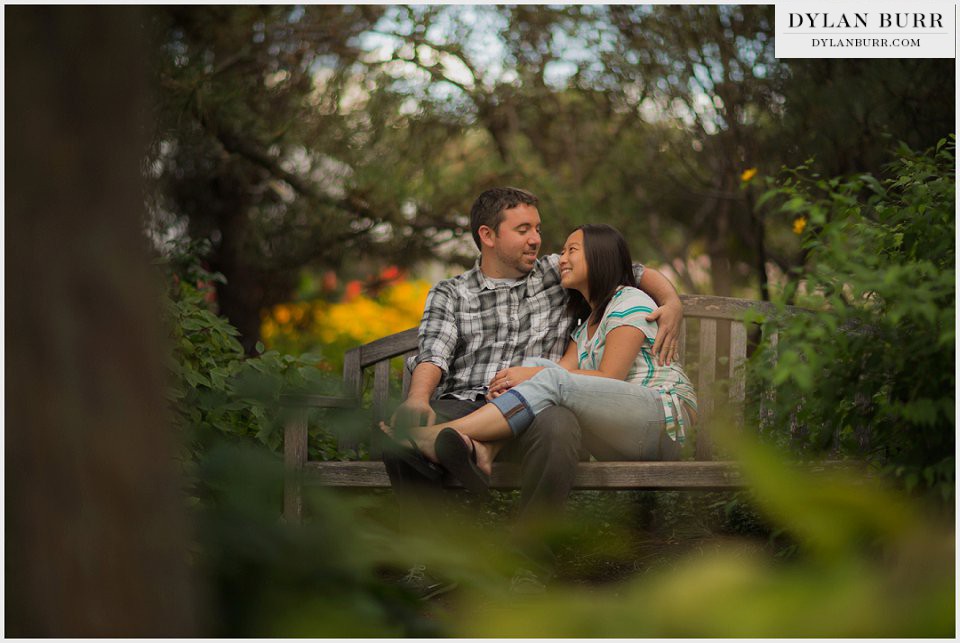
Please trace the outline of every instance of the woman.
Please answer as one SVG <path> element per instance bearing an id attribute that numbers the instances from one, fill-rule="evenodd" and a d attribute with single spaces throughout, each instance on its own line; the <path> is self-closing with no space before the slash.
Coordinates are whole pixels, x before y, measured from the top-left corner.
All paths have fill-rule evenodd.
<path id="1" fill-rule="evenodd" d="M 532 423 L 536 415 L 553 404 L 567 407 L 577 415 L 583 430 L 583 445 L 599 460 L 675 460 L 680 458 L 681 448 L 696 417 L 697 399 L 689 380 L 678 364 L 659 366 L 652 353 L 657 324 L 644 319 L 657 306 L 647 294 L 637 288 L 627 243 L 616 229 L 606 224 L 581 225 L 568 237 L 559 259 L 562 286 L 570 290 L 568 312 L 580 322 L 560 363 L 538 358 L 498 372 L 490 384 L 487 405 L 460 419 L 410 430 L 414 443 L 426 458 L 441 464 L 473 491 L 485 491 L 494 457 L 505 439 L 518 435 Z M 387 425 L 380 425 L 385 432 L 392 433 Z"/>

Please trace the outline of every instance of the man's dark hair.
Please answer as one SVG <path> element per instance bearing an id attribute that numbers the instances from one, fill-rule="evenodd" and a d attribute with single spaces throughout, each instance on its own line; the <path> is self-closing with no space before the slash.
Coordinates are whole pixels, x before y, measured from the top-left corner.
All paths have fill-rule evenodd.
<path id="1" fill-rule="evenodd" d="M 591 323 L 599 323 L 606 308 L 619 286 L 638 287 L 633 268 L 633 264 L 626 241 L 618 230 L 608 224 L 586 224 L 574 229 L 583 231 L 583 255 L 586 261 L 588 276 L 588 288 L 594 310 Z M 570 290 L 567 311 L 574 319 L 586 320 L 592 307 L 578 291 Z"/>
<path id="2" fill-rule="evenodd" d="M 485 225 L 497 232 L 498 228 L 504 217 L 503 211 L 523 204 L 538 208 L 539 202 L 537 197 L 531 193 L 521 189 L 509 187 L 499 187 L 486 190 L 479 195 L 471 207 L 471 233 L 479 250 L 481 246 L 479 228 Z"/>

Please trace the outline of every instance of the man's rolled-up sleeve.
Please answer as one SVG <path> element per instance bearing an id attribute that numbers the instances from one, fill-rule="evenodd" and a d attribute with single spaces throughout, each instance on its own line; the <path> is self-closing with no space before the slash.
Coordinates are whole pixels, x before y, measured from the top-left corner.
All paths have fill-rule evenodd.
<path id="1" fill-rule="evenodd" d="M 433 287 L 428 295 L 418 334 L 418 354 L 408 365 L 411 369 L 422 363 L 430 363 L 436 365 L 446 374 L 458 340 L 458 329 L 456 321 L 456 302 L 457 296 L 455 288 L 449 283 L 442 282 Z"/>

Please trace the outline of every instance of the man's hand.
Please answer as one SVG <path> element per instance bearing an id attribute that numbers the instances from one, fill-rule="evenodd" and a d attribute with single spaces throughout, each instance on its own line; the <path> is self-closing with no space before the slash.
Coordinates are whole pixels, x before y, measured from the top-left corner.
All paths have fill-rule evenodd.
<path id="1" fill-rule="evenodd" d="M 430 405 L 428 400 L 415 399 L 407 398 L 396 410 L 391 418 L 390 423 L 391 427 L 395 430 L 399 429 L 402 431 L 413 427 L 424 426 L 435 423 L 436 419 L 436 414 Z"/>
<path id="2" fill-rule="evenodd" d="M 660 307 L 646 317 L 646 321 L 656 321 L 658 325 L 658 330 L 653 347 L 653 351 L 660 366 L 667 365 L 678 359 L 679 342 L 681 338 L 680 329 L 683 316 L 682 305 L 676 290 L 671 282 L 659 272 L 650 268 L 643 270 L 639 283 L 640 288 L 649 294 Z"/>
<path id="3" fill-rule="evenodd" d="M 488 392 L 487 399 L 490 400 L 497 397 L 514 386 L 529 379 L 545 367 L 528 367 L 516 366 L 501 370 L 495 375 L 488 386 Z"/>
<path id="4" fill-rule="evenodd" d="M 393 429 L 407 430 L 412 427 L 423 426 L 436 422 L 436 415 L 429 403 L 441 379 L 443 373 L 439 367 L 432 363 L 424 362 L 419 364 L 414 368 L 407 398 L 396 410 L 391 418 L 390 423 Z"/>
<path id="5" fill-rule="evenodd" d="M 679 346 L 681 322 L 683 318 L 683 309 L 678 300 L 659 307 L 646 317 L 646 321 L 656 321 L 658 325 L 658 330 L 652 350 L 660 366 L 667 365 L 679 358 Z"/>

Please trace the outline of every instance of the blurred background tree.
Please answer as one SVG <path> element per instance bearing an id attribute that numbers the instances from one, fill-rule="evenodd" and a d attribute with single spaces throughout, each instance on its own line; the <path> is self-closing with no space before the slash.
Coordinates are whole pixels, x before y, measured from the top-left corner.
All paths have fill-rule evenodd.
<path id="1" fill-rule="evenodd" d="M 6 246 L 5 473 L 5 634 L 16 637 L 87 637 L 188 636 L 200 631 L 204 600 L 186 556 L 192 535 L 183 500 L 183 475 L 176 463 L 179 436 L 170 430 L 162 361 L 168 347 L 159 323 L 158 286 L 142 231 L 145 212 L 137 159 L 144 153 L 143 121 L 148 95 L 144 43 L 137 28 L 142 15 L 137 8 L 20 7 L 6 11 L 7 46 L 18 52 L 7 65 L 7 154 Z"/>
<path id="2" fill-rule="evenodd" d="M 147 172 L 155 179 L 152 202 L 158 239 L 187 235 L 211 240 L 209 267 L 227 279 L 216 287 L 220 309 L 239 330 L 245 351 L 254 353 L 263 310 L 289 300 L 333 297 L 302 284 L 303 275 L 331 269 L 361 280 L 393 264 L 405 270 L 433 258 L 452 266 L 469 266 L 476 255 L 467 233 L 469 204 L 482 189 L 504 183 L 525 186 L 542 197 L 546 251 L 554 251 L 572 226 L 590 220 L 605 220 L 624 231 L 640 259 L 666 270 L 684 291 L 768 298 L 768 280 L 786 280 L 805 257 L 789 229 L 770 229 L 752 186 L 741 183 L 744 172 L 755 168 L 768 173 L 812 159 L 813 167 L 825 173 L 875 172 L 897 140 L 921 150 L 951 132 L 954 123 L 952 66 L 949 60 L 778 60 L 773 57 L 773 8 L 768 6 L 399 6 L 176 7 L 154 10 L 149 24 L 159 46 L 157 123 Z"/>

